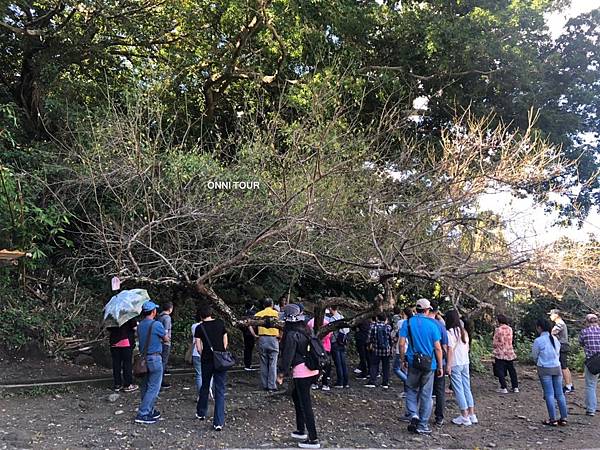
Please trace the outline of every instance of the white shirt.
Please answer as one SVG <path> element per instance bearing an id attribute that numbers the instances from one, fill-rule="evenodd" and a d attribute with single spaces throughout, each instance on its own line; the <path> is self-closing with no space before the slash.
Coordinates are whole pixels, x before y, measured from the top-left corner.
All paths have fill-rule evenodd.
<path id="1" fill-rule="evenodd" d="M 201 356 L 199 352 L 197 350 L 195 343 L 195 337 L 194 339 L 195 331 L 196 327 L 201 323 L 199 322 L 197 323 L 192 324 L 191 328 L 192 340 L 193 347 L 192 354 L 193 357 L 199 357 Z"/>
<path id="2" fill-rule="evenodd" d="M 452 367 L 462 365 L 466 365 L 470 363 L 469 358 L 469 338 L 467 333 L 466 338 L 467 342 L 465 344 L 462 340 L 459 328 L 455 328 L 448 331 L 448 344 L 451 349 L 453 354 L 452 361 Z"/>

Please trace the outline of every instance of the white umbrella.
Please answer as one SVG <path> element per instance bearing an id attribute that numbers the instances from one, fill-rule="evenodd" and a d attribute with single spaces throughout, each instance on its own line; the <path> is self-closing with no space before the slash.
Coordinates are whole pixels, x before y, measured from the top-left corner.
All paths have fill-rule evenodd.
<path id="1" fill-rule="evenodd" d="M 121 326 L 129 320 L 139 315 L 142 309 L 142 305 L 150 299 L 146 290 L 142 289 L 133 289 L 131 290 L 125 290 L 112 297 L 108 303 L 104 306 L 104 316 L 105 326 Z"/>

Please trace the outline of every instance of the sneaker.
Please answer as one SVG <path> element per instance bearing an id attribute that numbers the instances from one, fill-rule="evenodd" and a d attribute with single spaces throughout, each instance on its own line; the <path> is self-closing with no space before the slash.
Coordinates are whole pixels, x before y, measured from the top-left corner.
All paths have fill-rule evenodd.
<path id="1" fill-rule="evenodd" d="M 151 414 L 151 417 L 158 420 L 159 419 L 161 418 L 161 414 L 158 410 L 154 409 Z"/>
<path id="2" fill-rule="evenodd" d="M 595 416 L 595 412 L 590 411 L 586 411 L 586 416 L 594 417 Z"/>
<path id="3" fill-rule="evenodd" d="M 422 427 L 417 427 L 416 432 L 418 434 L 423 434 L 428 435 L 432 433 L 432 431 L 430 427 L 429 426 L 426 426 Z"/>
<path id="4" fill-rule="evenodd" d="M 316 384 L 312 384 L 311 387 L 312 390 L 318 390 L 319 388 L 320 387 Z"/>
<path id="5" fill-rule="evenodd" d="M 366 377 L 357 377 L 356 380 L 363 381 L 369 379 Z"/>
<path id="6" fill-rule="evenodd" d="M 323 391 L 330 391 L 330 387 L 326 385 L 323 385 L 322 388 Z"/>
<path id="7" fill-rule="evenodd" d="M 306 433 L 302 433 L 298 431 L 293 431 L 290 435 L 293 439 L 302 440 L 306 440 L 308 439 L 308 435 Z"/>
<path id="8" fill-rule="evenodd" d="M 573 386 L 567 387 L 566 385 L 563 389 L 565 394 L 571 394 L 575 392 L 575 388 Z"/>
<path id="9" fill-rule="evenodd" d="M 452 419 L 452 423 L 456 424 L 454 425 L 465 426 L 471 426 L 472 424 L 471 420 L 467 417 L 461 416 L 455 417 L 457 418 Z"/>
<path id="10" fill-rule="evenodd" d="M 353 371 L 354 374 L 361 374 L 362 372 L 362 370 L 358 368 L 355 368 Z"/>
<path id="11" fill-rule="evenodd" d="M 417 417 L 411 417 L 410 420 L 410 422 L 407 428 L 409 432 L 416 433 L 419 425 L 419 418 Z"/>
<path id="12" fill-rule="evenodd" d="M 134 384 L 132 384 L 130 385 L 123 388 L 122 387 L 122 391 L 128 393 L 137 391 L 139 388 L 139 386 Z"/>
<path id="13" fill-rule="evenodd" d="M 167 389 L 171 388 L 171 384 L 167 383 L 162 383 L 161 388 L 162 389 Z"/>
<path id="14" fill-rule="evenodd" d="M 215 431 L 222 431 L 223 427 L 222 425 L 213 425 L 214 432 Z"/>
<path id="15" fill-rule="evenodd" d="M 113 387 L 113 391 L 116 392 L 120 392 L 122 390 L 122 386 L 120 385 L 116 385 Z"/>
<path id="16" fill-rule="evenodd" d="M 196 412 L 195 416 L 197 419 L 202 421 L 206 419 L 206 417 L 205 416 L 201 416 L 197 413 Z"/>
<path id="17" fill-rule="evenodd" d="M 369 383 L 370 384 L 365 384 L 364 387 L 369 388 L 375 388 L 376 386 L 375 384 Z"/>
<path id="18" fill-rule="evenodd" d="M 342 389 L 345 387 L 342 385 L 336 385 L 338 384 L 334 385 L 334 388 L 337 389 Z"/>
<path id="19" fill-rule="evenodd" d="M 496 388 L 496 392 L 500 394 L 508 394 L 508 390 L 505 388 L 498 388 L 497 390 Z"/>
<path id="20" fill-rule="evenodd" d="M 443 426 L 444 424 L 444 419 L 442 418 L 437 418 L 439 419 L 435 419 L 435 425 L 438 426 Z"/>
<path id="21" fill-rule="evenodd" d="M 298 446 L 301 448 L 307 448 L 318 449 L 320 448 L 320 444 L 318 440 L 312 440 L 312 441 L 307 439 L 299 443 Z"/>
<path id="22" fill-rule="evenodd" d="M 405 392 L 401 392 L 399 395 L 399 396 L 401 399 L 405 399 L 406 398 L 406 394 Z"/>
<path id="23" fill-rule="evenodd" d="M 470 420 L 472 424 L 478 424 L 478 419 L 476 415 L 474 413 L 473 415 L 469 415 L 469 420 Z"/>
<path id="24" fill-rule="evenodd" d="M 382 385 L 381 387 L 384 389 L 389 389 L 389 386 L 387 385 Z"/>
<path id="25" fill-rule="evenodd" d="M 344 388 L 350 388 L 350 385 L 345 385 Z"/>
<path id="26" fill-rule="evenodd" d="M 148 416 L 138 416 L 135 418 L 135 422 L 137 423 L 144 424 L 153 424 L 157 422 L 159 420 L 151 416 L 147 415 Z"/>
<path id="27" fill-rule="evenodd" d="M 514 393 L 518 393 L 520 392 L 518 386 L 517 388 L 513 388 L 512 391 Z"/>

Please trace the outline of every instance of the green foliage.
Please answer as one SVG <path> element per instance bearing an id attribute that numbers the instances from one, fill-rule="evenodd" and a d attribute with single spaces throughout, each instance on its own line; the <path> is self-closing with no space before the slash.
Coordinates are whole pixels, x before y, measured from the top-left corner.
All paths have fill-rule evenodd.
<path id="1" fill-rule="evenodd" d="M 471 339 L 470 346 L 470 366 L 475 372 L 482 373 L 489 373 L 490 369 L 489 365 L 492 358 L 492 337 L 489 333 L 485 335 L 481 335 L 476 338 Z"/>

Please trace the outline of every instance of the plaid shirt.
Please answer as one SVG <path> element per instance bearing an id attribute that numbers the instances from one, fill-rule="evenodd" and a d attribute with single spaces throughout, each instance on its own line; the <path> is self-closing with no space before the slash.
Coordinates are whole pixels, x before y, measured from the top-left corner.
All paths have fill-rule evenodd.
<path id="1" fill-rule="evenodd" d="M 370 346 L 372 352 L 377 356 L 392 356 L 392 344 L 391 333 L 392 329 L 391 326 L 386 324 L 382 322 L 376 322 L 371 325 L 369 332 L 369 336 L 367 342 L 368 346 Z M 382 327 L 387 339 L 387 347 L 382 347 L 378 345 L 377 335 L 378 329 L 381 329 Z"/>
<path id="2" fill-rule="evenodd" d="M 598 353 L 600 353 L 600 326 L 596 325 L 592 325 L 588 327 L 581 330 L 579 340 L 584 349 L 585 354 L 587 359 Z"/>

